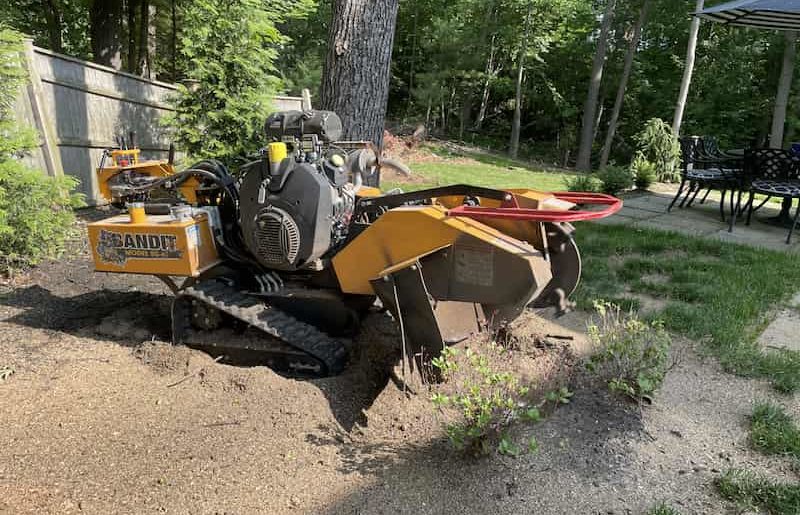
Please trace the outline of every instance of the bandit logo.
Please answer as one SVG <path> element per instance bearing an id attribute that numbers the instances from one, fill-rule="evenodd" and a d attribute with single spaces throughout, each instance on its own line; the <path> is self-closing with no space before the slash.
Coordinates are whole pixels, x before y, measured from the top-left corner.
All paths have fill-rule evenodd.
<path id="1" fill-rule="evenodd" d="M 97 252 L 102 260 L 120 266 L 124 265 L 129 259 L 169 259 L 174 260 L 181 259 L 182 253 L 176 246 L 177 240 L 176 236 L 167 234 L 139 234 L 121 233 L 101 230 L 97 247 Z"/>

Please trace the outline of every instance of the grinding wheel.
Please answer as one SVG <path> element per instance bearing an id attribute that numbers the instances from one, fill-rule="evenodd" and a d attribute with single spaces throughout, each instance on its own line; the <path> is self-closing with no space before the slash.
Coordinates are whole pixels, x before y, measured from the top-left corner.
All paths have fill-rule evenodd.
<path id="1" fill-rule="evenodd" d="M 579 251 L 573 238 L 574 228 L 571 224 L 566 223 L 560 224 L 546 223 L 545 228 L 548 244 L 549 255 L 551 262 L 552 278 L 539 295 L 528 307 L 541 308 L 556 305 L 562 312 L 569 307 L 567 299 L 576 289 L 580 279 L 581 271 L 581 259 Z"/>

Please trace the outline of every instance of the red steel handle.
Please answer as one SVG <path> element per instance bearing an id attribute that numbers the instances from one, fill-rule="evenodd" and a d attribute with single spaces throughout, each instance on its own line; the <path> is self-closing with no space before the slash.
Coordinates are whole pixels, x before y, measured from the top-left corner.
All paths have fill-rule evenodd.
<path id="1" fill-rule="evenodd" d="M 578 192 L 557 192 L 553 194 L 556 198 L 576 204 L 589 205 L 606 205 L 605 209 L 595 211 L 575 210 L 564 211 L 556 210 L 548 210 L 514 207 L 499 207 L 495 208 L 487 207 L 462 205 L 448 210 L 448 216 L 459 216 L 477 219 L 482 218 L 492 218 L 525 221 L 550 222 L 571 222 L 598 219 L 607 217 L 619 211 L 623 204 L 622 200 L 607 194 Z M 515 199 L 511 199 L 511 205 L 516 204 Z"/>

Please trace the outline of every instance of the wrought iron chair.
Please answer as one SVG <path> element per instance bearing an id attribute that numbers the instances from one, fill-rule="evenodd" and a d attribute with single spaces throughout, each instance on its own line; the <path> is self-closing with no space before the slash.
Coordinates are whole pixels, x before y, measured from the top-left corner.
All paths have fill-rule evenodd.
<path id="1" fill-rule="evenodd" d="M 794 154 L 788 150 L 767 148 L 763 149 L 745 150 L 745 173 L 748 183 L 749 199 L 745 206 L 747 210 L 747 219 L 746 224 L 750 225 L 753 213 L 762 207 L 773 197 L 779 197 L 785 199 L 800 199 L 800 163 Z M 798 205 L 785 243 L 790 244 L 800 216 L 800 205 Z M 761 194 L 767 197 L 759 205 L 755 206 L 755 194 Z"/>
<path id="2" fill-rule="evenodd" d="M 683 194 L 686 187 L 684 198 L 679 203 L 679 208 L 690 207 L 702 190 L 717 190 L 721 191 L 720 212 L 722 220 L 726 222 L 725 211 L 725 200 L 727 193 L 731 192 L 731 211 L 735 210 L 733 197 L 739 181 L 736 171 L 737 162 L 734 158 L 722 157 L 717 157 L 707 154 L 703 146 L 703 139 L 698 137 L 683 137 L 680 141 L 682 159 L 681 176 L 681 181 L 678 191 L 667 209 L 669 213 Z M 704 202 L 708 194 L 700 202 Z"/>

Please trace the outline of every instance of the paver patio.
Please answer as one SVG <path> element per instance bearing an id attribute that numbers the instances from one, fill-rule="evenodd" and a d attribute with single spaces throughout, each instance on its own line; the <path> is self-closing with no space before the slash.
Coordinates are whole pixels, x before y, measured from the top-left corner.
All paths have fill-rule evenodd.
<path id="1" fill-rule="evenodd" d="M 698 199 L 692 207 L 680 209 L 676 206 L 669 214 L 667 208 L 675 193 L 674 189 L 663 186 L 652 192 L 631 194 L 624 199 L 624 207 L 618 214 L 599 223 L 619 224 L 678 232 L 694 236 L 705 237 L 747 245 L 800 254 L 800 238 L 796 238 L 790 246 L 785 244 L 787 229 L 764 224 L 761 219 L 777 215 L 780 209 L 779 204 L 769 203 L 754 215 L 751 226 L 746 226 L 743 217 L 738 221 L 732 233 L 728 231 L 728 224 L 721 221 L 719 214 L 719 196 L 715 191 L 704 204 L 700 204 Z"/>

